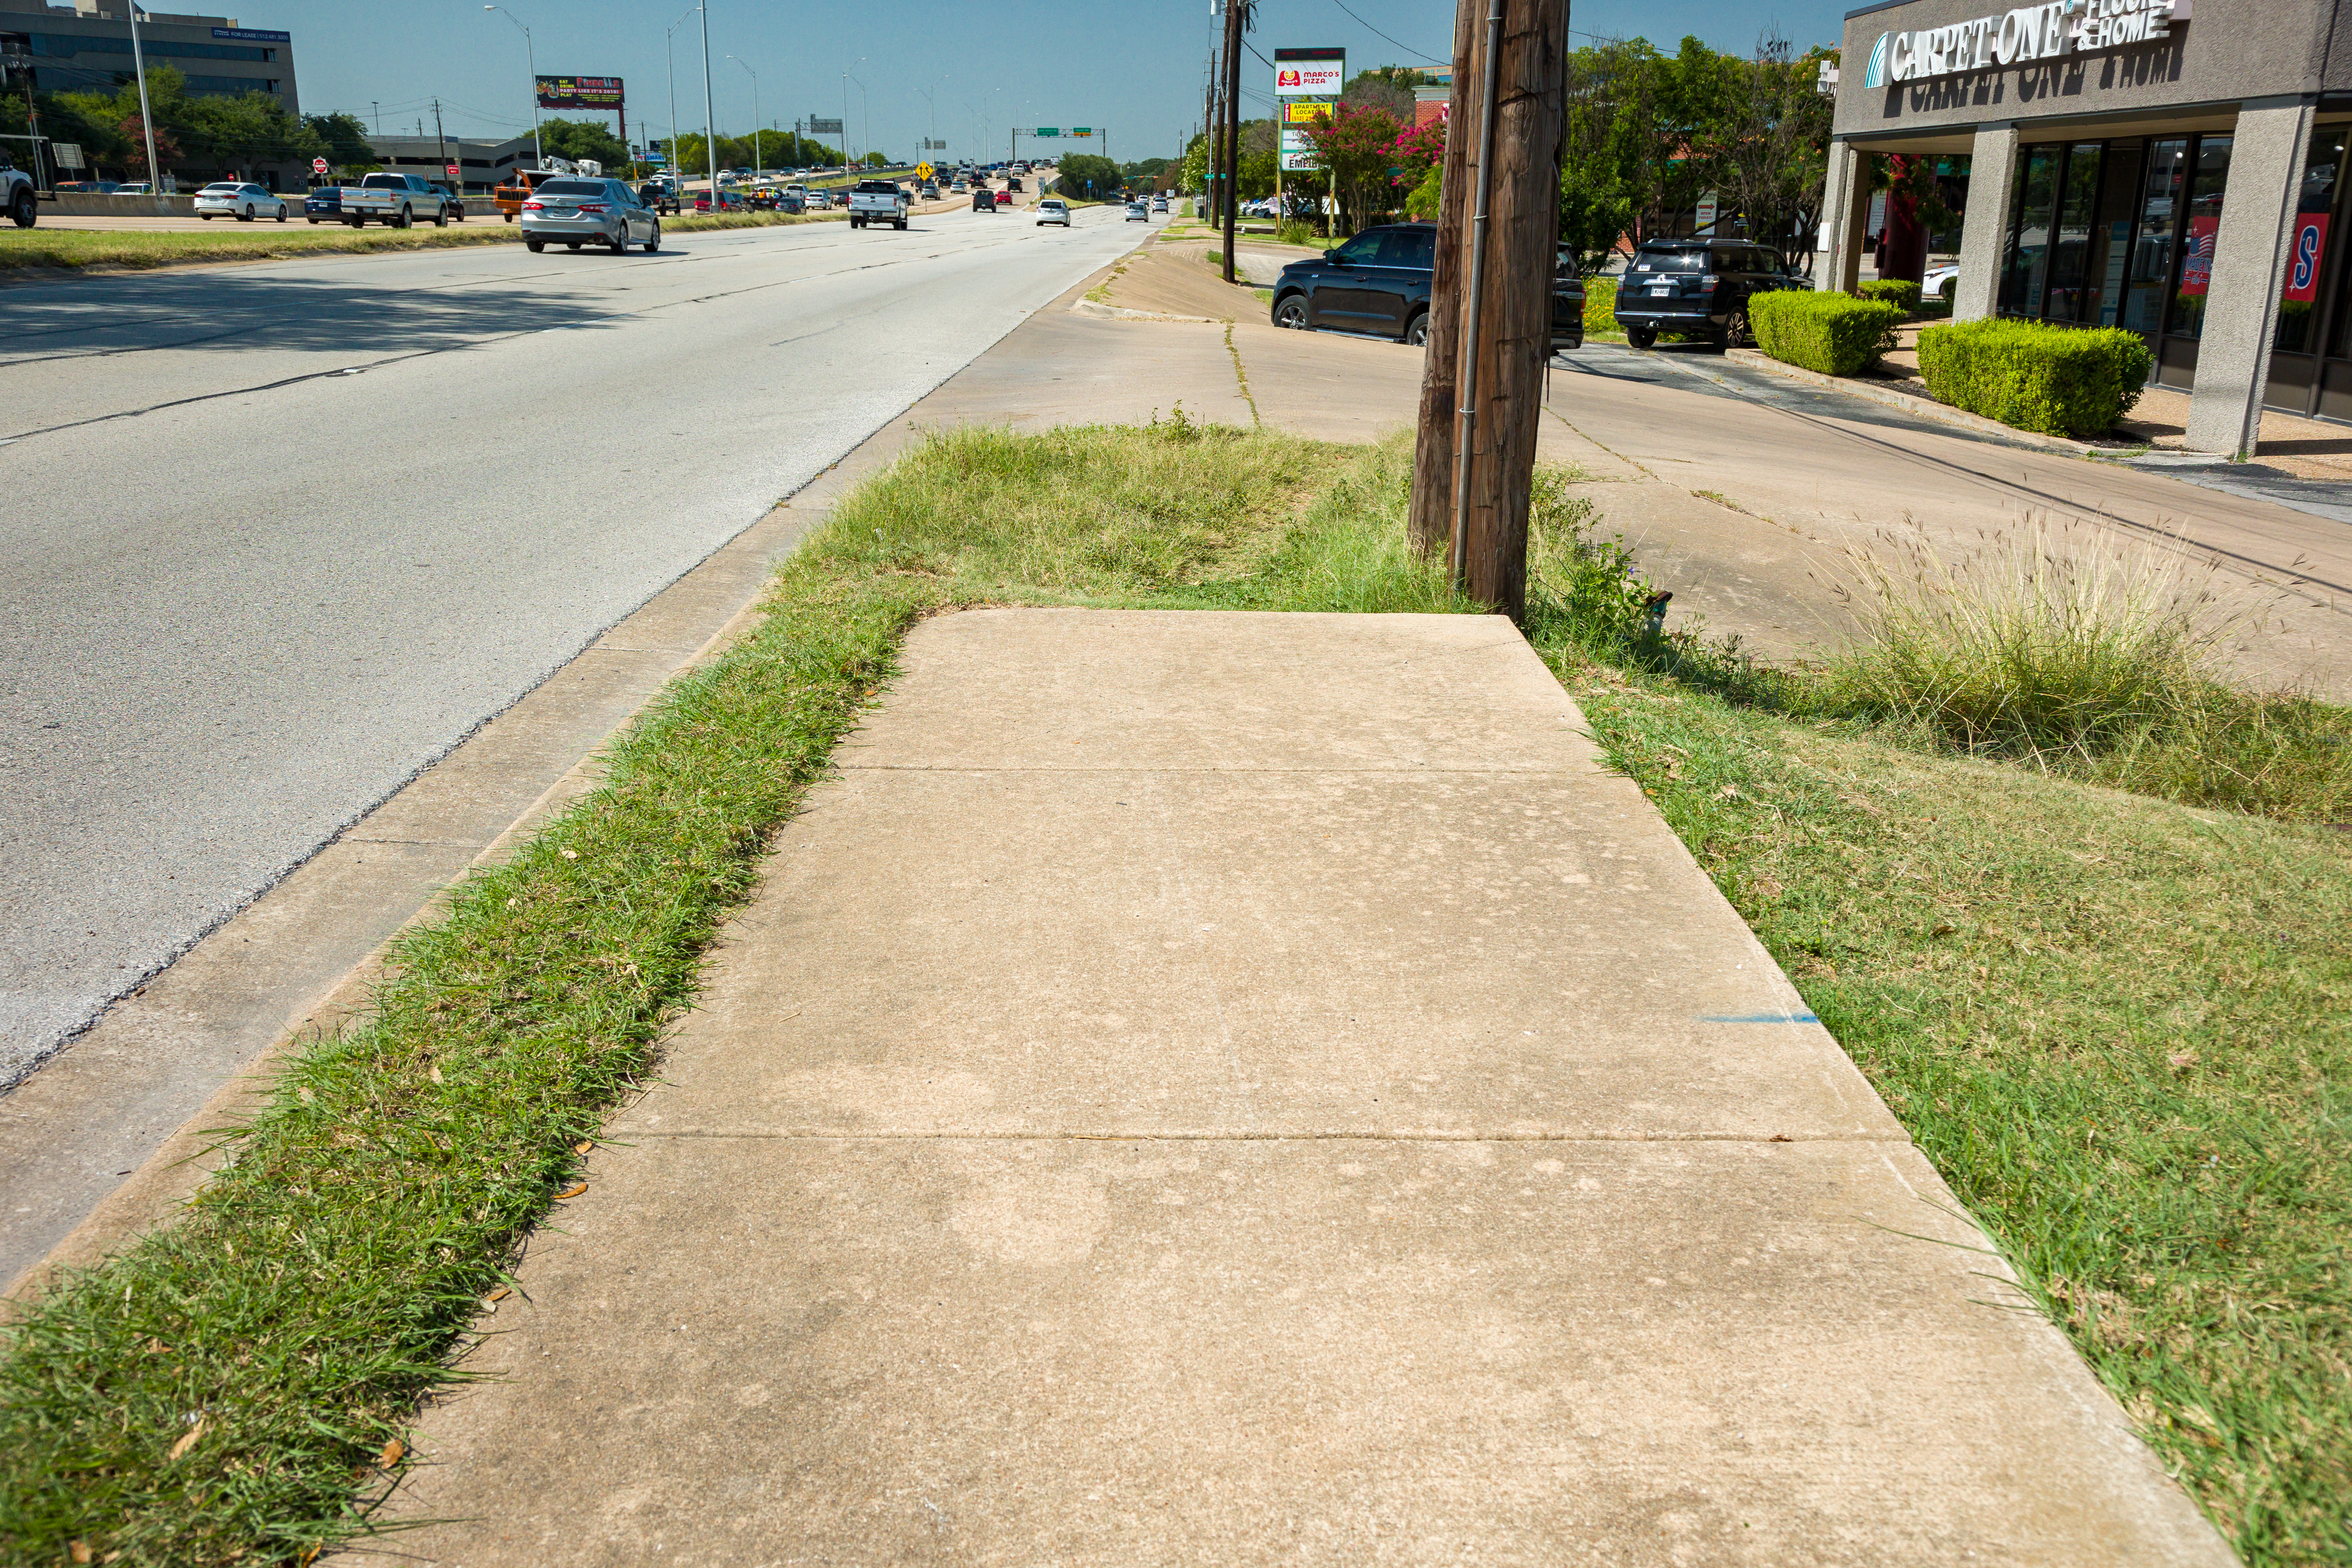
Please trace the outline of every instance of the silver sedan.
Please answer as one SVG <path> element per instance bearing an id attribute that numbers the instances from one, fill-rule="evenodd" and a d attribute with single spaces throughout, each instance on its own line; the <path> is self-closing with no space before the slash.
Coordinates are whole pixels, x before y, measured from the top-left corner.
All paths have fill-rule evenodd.
<path id="1" fill-rule="evenodd" d="M 658 215 L 640 201 L 635 190 L 623 181 L 601 178 L 562 177 L 541 181 L 523 203 L 520 214 L 520 228 L 528 249 L 541 252 L 549 243 L 560 243 L 575 252 L 585 244 L 600 244 L 619 256 L 633 243 L 640 243 L 648 254 L 657 251 L 661 237 Z"/>

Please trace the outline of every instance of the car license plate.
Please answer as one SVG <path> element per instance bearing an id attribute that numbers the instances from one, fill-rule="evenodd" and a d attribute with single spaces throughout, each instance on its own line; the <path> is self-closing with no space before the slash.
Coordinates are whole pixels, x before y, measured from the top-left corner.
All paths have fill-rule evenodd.
<path id="1" fill-rule="evenodd" d="M 1649 288 L 1649 294 L 1654 297 L 1671 295 L 1674 291 L 1673 285 L 1654 285 Z"/>

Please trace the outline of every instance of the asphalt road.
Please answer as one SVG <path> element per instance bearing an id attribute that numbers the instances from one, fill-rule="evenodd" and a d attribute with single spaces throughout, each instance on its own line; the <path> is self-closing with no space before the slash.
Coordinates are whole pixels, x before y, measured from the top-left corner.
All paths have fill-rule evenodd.
<path id="1" fill-rule="evenodd" d="M 835 226 L 672 236 L 655 257 L 495 247 L 286 262 L 0 288 L 0 1083 L 8 1082 L 612 626 L 1069 286 L 1144 237 L 1102 208 L 1066 230 L 966 211 L 922 217 L 906 233 Z"/>

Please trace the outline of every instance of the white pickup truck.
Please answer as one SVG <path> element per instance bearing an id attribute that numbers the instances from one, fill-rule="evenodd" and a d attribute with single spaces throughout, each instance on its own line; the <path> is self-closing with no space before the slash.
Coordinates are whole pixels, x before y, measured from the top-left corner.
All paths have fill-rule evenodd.
<path id="1" fill-rule="evenodd" d="M 364 174 L 359 185 L 319 186 L 305 193 L 302 212 L 310 224 L 341 221 L 357 228 L 372 217 L 388 226 L 407 227 L 420 220 L 428 220 L 445 227 L 452 216 L 464 221 L 463 201 L 419 175 L 381 172 Z"/>
<path id="2" fill-rule="evenodd" d="M 887 223 L 897 229 L 906 230 L 910 203 L 904 190 L 892 181 L 870 179 L 858 182 L 850 194 L 848 206 L 849 218 L 852 228 L 865 227 L 871 223 Z"/>

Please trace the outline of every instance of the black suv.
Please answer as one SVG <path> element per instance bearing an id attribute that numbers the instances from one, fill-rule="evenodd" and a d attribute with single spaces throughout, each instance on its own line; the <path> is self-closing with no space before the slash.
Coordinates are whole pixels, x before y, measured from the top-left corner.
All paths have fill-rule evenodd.
<path id="1" fill-rule="evenodd" d="M 1273 289 L 1272 320 L 1277 327 L 1303 330 L 1321 328 L 1395 337 L 1412 347 L 1425 343 L 1433 268 L 1435 230 L 1433 225 L 1411 224 L 1370 227 L 1322 256 L 1286 265 Z M 1585 287 L 1571 267 L 1562 267 L 1554 277 L 1551 343 L 1555 350 L 1582 346 Z"/>
<path id="2" fill-rule="evenodd" d="M 1714 338 L 1722 348 L 1749 341 L 1748 300 L 1753 294 L 1788 288 L 1811 289 L 1810 280 L 1784 271 L 1776 252 L 1742 241 L 1717 239 L 1645 241 L 1638 248 L 1619 282 L 1613 315 L 1633 348 L 1652 348 L 1661 330 Z"/>

